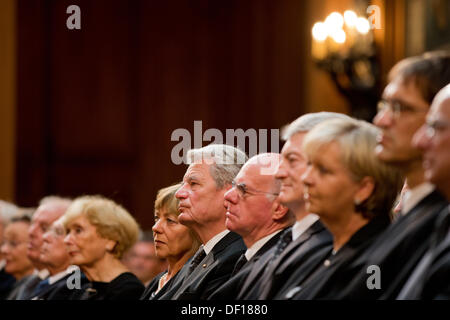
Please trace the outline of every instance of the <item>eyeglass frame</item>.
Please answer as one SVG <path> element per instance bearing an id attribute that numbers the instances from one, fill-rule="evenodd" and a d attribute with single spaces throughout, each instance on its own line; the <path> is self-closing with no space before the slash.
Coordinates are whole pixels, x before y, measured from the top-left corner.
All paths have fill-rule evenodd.
<path id="1" fill-rule="evenodd" d="M 232 187 L 237 189 L 239 194 L 241 198 L 244 198 L 246 194 L 250 195 L 267 194 L 275 196 L 278 196 L 279 194 L 280 193 L 275 193 L 262 191 L 254 189 L 247 187 L 245 183 L 235 183 L 237 182 L 233 180 L 231 183 Z"/>
<path id="2" fill-rule="evenodd" d="M 450 122 L 438 120 L 427 120 L 425 124 L 425 133 L 427 137 L 431 139 L 435 136 L 437 131 L 442 131 L 446 129 L 450 128 Z"/>
<path id="3" fill-rule="evenodd" d="M 421 110 L 419 110 L 410 105 L 398 100 L 393 100 L 389 101 L 385 99 L 382 99 L 378 101 L 377 106 L 377 113 L 384 112 L 382 111 L 388 110 L 391 112 L 394 118 L 399 118 L 401 114 L 410 113 L 418 113 L 425 112 L 425 113 L 429 111 L 429 108 Z"/>

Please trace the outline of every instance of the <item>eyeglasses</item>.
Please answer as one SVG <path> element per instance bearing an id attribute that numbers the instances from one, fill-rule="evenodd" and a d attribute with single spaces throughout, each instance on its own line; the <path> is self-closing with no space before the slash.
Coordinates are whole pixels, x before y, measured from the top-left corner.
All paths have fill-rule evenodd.
<path id="1" fill-rule="evenodd" d="M 425 131 L 428 138 L 432 138 L 437 134 L 435 133 L 439 133 L 449 128 L 450 128 L 450 123 L 448 122 L 437 120 L 428 120 L 426 123 L 426 131 Z"/>
<path id="2" fill-rule="evenodd" d="M 23 244 L 27 244 L 27 242 L 8 241 L 4 241 L 0 244 L 0 248 L 1 246 L 5 246 L 7 245 L 11 248 L 15 248 Z"/>
<path id="3" fill-rule="evenodd" d="M 243 183 L 238 184 L 234 181 L 232 181 L 232 187 L 237 189 L 240 196 L 242 199 L 246 195 L 268 194 L 276 196 L 280 195 L 278 194 L 280 193 L 275 193 L 267 192 L 249 188 Z"/>
<path id="4" fill-rule="evenodd" d="M 388 101 L 386 100 L 380 100 L 377 105 L 377 111 L 378 113 L 382 112 L 386 110 L 390 110 L 395 118 L 397 118 L 401 116 L 399 115 L 406 114 L 411 114 L 415 113 L 428 112 L 428 109 L 418 109 L 412 106 L 405 104 L 404 103 L 397 100 Z"/>

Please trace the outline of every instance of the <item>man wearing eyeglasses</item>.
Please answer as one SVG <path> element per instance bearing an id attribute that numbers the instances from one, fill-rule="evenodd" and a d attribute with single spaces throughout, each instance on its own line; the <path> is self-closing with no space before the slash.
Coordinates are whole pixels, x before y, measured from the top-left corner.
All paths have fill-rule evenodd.
<path id="1" fill-rule="evenodd" d="M 253 157 L 242 167 L 232 184 L 232 188 L 225 193 L 226 221 L 227 229 L 241 235 L 247 248 L 246 252 L 241 256 L 234 267 L 232 277 L 211 295 L 208 299 L 235 299 L 245 279 L 261 256 L 274 246 L 278 241 L 283 231 L 294 223 L 295 218 L 292 212 L 280 203 L 278 197 L 280 189 L 280 182 L 275 179 L 275 174 L 280 158 L 280 154 L 270 153 L 264 153 Z"/>
<path id="2" fill-rule="evenodd" d="M 375 152 L 381 160 L 399 168 L 402 172 L 409 190 L 405 194 L 402 200 L 402 208 L 392 225 L 382 234 L 355 264 L 363 267 L 355 275 L 354 280 L 347 286 L 347 290 L 341 294 L 343 298 L 362 299 L 395 299 L 414 268 L 429 247 L 430 241 L 430 236 L 439 213 L 447 204 L 445 198 L 436 190 L 434 186 L 425 180 L 421 150 L 412 145 L 413 134 L 425 123 L 426 114 L 430 108 L 431 102 L 438 91 L 450 82 L 450 54 L 446 52 L 434 52 L 400 61 L 391 71 L 389 75 L 389 82 L 384 90 L 377 114 L 373 121 L 380 129 L 380 134 Z M 375 288 L 367 284 L 371 275 L 368 271 L 371 266 L 377 266 L 380 271 L 381 287 Z"/>
<path id="3" fill-rule="evenodd" d="M 318 216 L 310 213 L 306 210 L 303 193 L 303 185 L 301 178 L 307 167 L 306 159 L 303 155 L 302 148 L 303 139 L 314 126 L 324 121 L 337 118 L 348 118 L 347 115 L 329 112 L 320 112 L 303 115 L 282 129 L 283 138 L 286 142 L 282 149 L 280 163 L 274 176 L 281 183 L 279 201 L 293 212 L 296 221 L 293 226 L 284 232 L 276 246 L 262 256 L 252 269 L 242 286 L 237 298 L 248 300 L 285 299 L 285 295 L 295 288 L 299 277 L 289 278 L 297 271 L 305 275 L 306 262 L 312 262 L 312 256 L 319 255 L 322 251 L 330 248 L 332 241 L 331 235 L 318 220 Z"/>
<path id="4" fill-rule="evenodd" d="M 438 93 L 433 101 L 431 108 L 427 116 L 426 124 L 415 134 L 413 144 L 424 151 L 423 164 L 425 171 L 425 178 L 432 183 L 444 194 L 446 198 L 450 200 L 450 83 Z M 450 284 L 449 280 L 450 270 L 450 210 L 447 206 L 441 213 L 437 221 L 432 237 L 430 248 L 421 260 L 410 277 L 397 298 L 402 300 L 407 299 L 450 299 Z"/>
<path id="5" fill-rule="evenodd" d="M 73 294 L 75 294 L 76 288 L 70 288 L 67 282 L 68 279 L 77 268 L 80 273 L 78 266 L 70 265 L 70 258 L 64 242 L 65 232 L 62 224 L 59 220 L 55 220 L 43 235 L 43 243 L 40 252 L 40 260 L 46 267 L 49 272 L 49 277 L 39 283 L 30 295 L 30 300 L 66 300 Z M 80 279 L 80 287 L 87 282 L 87 278 L 83 275 Z"/>

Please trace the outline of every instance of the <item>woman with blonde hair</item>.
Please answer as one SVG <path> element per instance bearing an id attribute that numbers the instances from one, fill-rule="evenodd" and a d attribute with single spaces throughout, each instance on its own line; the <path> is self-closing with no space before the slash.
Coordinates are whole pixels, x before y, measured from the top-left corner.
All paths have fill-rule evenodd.
<path id="1" fill-rule="evenodd" d="M 168 265 L 167 271 L 160 274 L 150 283 L 141 299 L 145 300 L 148 299 L 154 300 L 158 299 L 171 288 L 180 274 L 180 270 L 195 253 L 200 245 L 200 241 L 197 236 L 192 230 L 178 222 L 179 211 L 178 208 L 179 201 L 175 196 L 176 191 L 180 188 L 181 184 L 177 184 L 160 190 L 159 189 L 155 203 L 155 223 L 152 229 L 154 234 L 154 239 L 156 254 L 159 258 L 163 258 L 167 259 Z"/>
<path id="2" fill-rule="evenodd" d="M 66 232 L 65 242 L 71 259 L 71 264 L 78 265 L 90 282 L 78 294 L 74 294 L 70 299 L 94 300 L 138 299 L 144 290 L 143 284 L 124 266 L 120 260 L 124 252 L 128 249 L 137 241 L 139 229 L 135 220 L 125 209 L 111 200 L 98 196 L 83 196 L 75 199 L 61 219 Z"/>
<path id="3" fill-rule="evenodd" d="M 357 260 L 369 246 L 390 225 L 393 206 L 402 184 L 401 176 L 396 169 L 380 161 L 375 154 L 376 141 L 378 129 L 370 123 L 353 119 L 334 119 L 319 124 L 305 136 L 302 147 L 308 162 L 307 170 L 302 177 L 304 188 L 304 197 L 308 211 L 317 214 L 322 222 L 333 236 L 333 248 L 317 252 L 309 261 L 309 274 L 293 274 L 284 289 L 275 297 L 281 299 L 341 299 L 341 292 L 354 275 L 361 270 Z"/>

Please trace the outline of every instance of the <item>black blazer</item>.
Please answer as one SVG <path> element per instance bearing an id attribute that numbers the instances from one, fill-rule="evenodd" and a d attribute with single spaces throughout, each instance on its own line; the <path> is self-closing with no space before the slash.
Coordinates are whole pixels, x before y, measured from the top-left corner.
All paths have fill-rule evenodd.
<path id="1" fill-rule="evenodd" d="M 275 248 L 272 249 L 262 257 L 247 278 L 238 296 L 238 299 L 254 300 L 257 299 L 271 299 L 281 287 L 285 284 L 291 273 L 298 269 L 305 261 L 309 261 L 312 255 L 324 248 L 329 248 L 332 242 L 332 238 L 330 234 L 324 227 L 320 221 L 317 221 L 312 225 L 299 237 L 288 245 L 276 260 L 272 260 Z"/>
<path id="2" fill-rule="evenodd" d="M 81 288 L 77 290 L 76 288 L 70 289 L 67 285 L 67 279 L 73 274 L 68 274 L 48 287 L 42 291 L 35 297 L 30 297 L 30 299 L 37 300 L 71 300 L 73 296 L 81 296 L 82 292 L 82 287 L 86 285 L 89 282 L 85 275 L 81 272 L 80 284 Z"/>
<path id="3" fill-rule="evenodd" d="M 429 249 L 418 264 L 397 298 L 403 300 L 430 299 L 441 299 L 450 300 L 450 207 L 446 207 L 441 213 L 438 218 Z"/>
<path id="4" fill-rule="evenodd" d="M 276 245 L 281 236 L 286 229 L 283 229 L 267 241 L 254 255 L 249 261 L 247 261 L 239 271 L 221 286 L 208 297 L 208 300 L 235 300 L 246 278 L 251 271 L 255 264 L 260 258 L 264 254 Z"/>
<path id="5" fill-rule="evenodd" d="M 172 277 L 156 294 L 154 293 L 158 287 L 160 278 L 167 272 L 165 271 L 157 275 L 147 286 L 143 294 L 139 300 L 158 300 L 162 297 L 169 291 L 174 288 L 174 284 L 179 282 L 182 275 L 181 268 L 174 277 Z M 192 257 L 184 264 L 188 266 L 192 258 Z"/>
<path id="6" fill-rule="evenodd" d="M 3 267 L 0 271 L 0 300 L 3 300 L 8 294 L 12 289 L 16 280 L 13 276 L 9 274 L 4 271 Z"/>
<path id="7" fill-rule="evenodd" d="M 233 232 L 229 232 L 226 236 L 221 239 L 192 272 L 188 275 L 188 263 L 180 270 L 184 279 L 181 283 L 177 285 L 177 291 L 171 297 L 172 300 L 204 300 L 208 297 L 229 278 L 240 255 L 245 252 L 246 247 L 241 237 L 237 234 Z M 166 295 L 168 296 L 172 294 L 170 289 Z"/>
<path id="8" fill-rule="evenodd" d="M 366 252 L 353 262 L 352 266 L 354 273 L 349 283 L 342 283 L 342 287 L 336 287 L 333 297 L 337 299 L 395 299 L 418 263 L 430 246 L 430 239 L 439 213 L 447 204 L 446 199 L 435 190 L 421 201 L 405 215 L 399 218 L 370 246 Z M 379 267 L 381 272 L 381 289 L 369 289 L 366 283 L 369 276 L 366 269 L 373 264 Z"/>
<path id="9" fill-rule="evenodd" d="M 352 261 L 364 252 L 370 245 L 390 224 L 390 220 L 388 216 L 379 216 L 374 218 L 361 228 L 334 254 L 328 248 L 328 255 L 324 260 L 319 257 L 310 260 L 315 265 L 311 274 L 306 278 L 302 269 L 297 270 L 288 281 L 291 285 L 288 291 L 284 291 L 284 296 L 280 296 L 280 299 L 293 299 L 297 300 L 312 299 L 335 299 L 335 292 L 331 290 L 337 287 L 341 288 L 348 281 L 348 277 L 353 277 L 354 271 L 349 266 Z"/>

